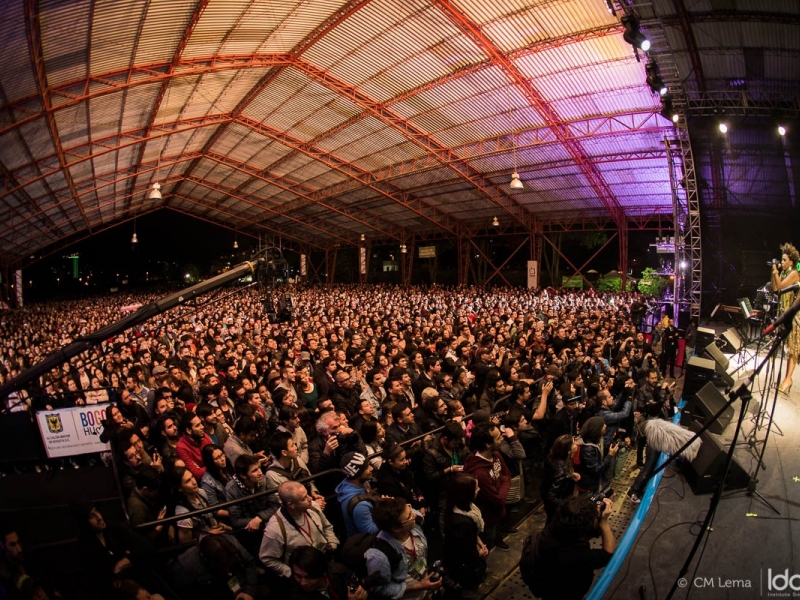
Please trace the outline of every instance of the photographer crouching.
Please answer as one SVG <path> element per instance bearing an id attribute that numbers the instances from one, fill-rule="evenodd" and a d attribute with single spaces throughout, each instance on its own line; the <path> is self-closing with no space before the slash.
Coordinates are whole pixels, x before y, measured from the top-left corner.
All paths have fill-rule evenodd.
<path id="1" fill-rule="evenodd" d="M 616 547 L 616 542 L 608 521 L 612 508 L 612 501 L 605 495 L 611 493 L 610 489 L 591 496 L 573 497 L 560 504 L 551 522 L 538 534 L 530 536 L 525 542 L 520 563 L 520 574 L 535 596 L 544 600 L 581 600 L 589 590 L 594 578 L 594 571 L 607 565 Z M 599 535 L 601 539 L 601 549 L 590 549 L 590 540 Z"/>

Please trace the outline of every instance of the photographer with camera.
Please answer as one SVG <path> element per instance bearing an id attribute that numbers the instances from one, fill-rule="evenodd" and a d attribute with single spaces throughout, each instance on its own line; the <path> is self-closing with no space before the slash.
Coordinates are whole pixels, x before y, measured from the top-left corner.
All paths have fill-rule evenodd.
<path id="1" fill-rule="evenodd" d="M 427 562 L 428 543 L 420 525 L 416 521 L 417 517 L 410 504 L 399 498 L 381 498 L 376 500 L 373 517 L 380 531 L 375 541 L 381 542 L 366 550 L 364 554 L 367 575 L 364 586 L 369 588 L 371 596 L 379 598 L 404 599 L 420 599 L 425 598 L 429 590 L 435 590 L 443 586 L 440 573 L 428 571 Z M 401 557 L 399 561 L 394 561 L 391 556 L 387 555 L 384 549 Z"/>
<path id="2" fill-rule="evenodd" d="M 520 562 L 520 573 L 534 595 L 543 600 L 581 600 L 590 588 L 594 577 L 594 571 L 607 565 L 616 547 L 616 542 L 608 522 L 612 509 L 612 502 L 603 491 L 591 497 L 582 496 L 570 498 L 559 505 L 551 523 L 539 534 L 531 536 L 525 541 Z M 601 536 L 601 549 L 590 549 L 590 539 Z"/>
<path id="3" fill-rule="evenodd" d="M 659 454 L 659 452 L 648 449 L 646 453 L 646 460 L 642 464 L 642 456 L 647 446 L 647 439 L 644 433 L 644 424 L 647 420 L 659 418 L 668 420 L 674 412 L 674 400 L 672 394 L 675 385 L 664 381 L 659 384 L 659 373 L 657 369 L 653 368 L 648 370 L 644 385 L 640 386 L 636 394 L 634 412 L 638 434 L 637 455 L 637 463 L 642 467 L 628 493 L 628 497 L 632 503 L 637 504 L 641 501 L 641 496 L 652 472 L 655 468 Z"/>

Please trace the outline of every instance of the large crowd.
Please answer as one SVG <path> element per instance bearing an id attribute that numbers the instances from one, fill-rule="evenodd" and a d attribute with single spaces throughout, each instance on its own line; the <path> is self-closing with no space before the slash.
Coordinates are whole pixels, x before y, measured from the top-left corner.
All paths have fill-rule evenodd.
<path id="1" fill-rule="evenodd" d="M 574 566 L 575 576 L 547 584 L 543 598 L 581 598 L 591 583 L 592 570 L 608 561 L 614 545 L 603 528 L 608 512 L 587 497 L 609 485 L 620 448 L 635 447 L 642 468 L 628 495 L 637 504 L 656 457 L 639 431 L 642 420 L 668 417 L 672 410 L 671 388 L 662 375 L 674 369 L 678 333 L 668 317 L 646 339 L 640 328 L 642 301 L 638 294 L 545 290 L 375 286 L 284 287 L 270 292 L 292 309 L 279 324 L 267 319 L 269 303 L 254 289 L 194 308 L 177 307 L 74 358 L 4 400 L 6 411 L 38 410 L 98 403 L 106 409 L 102 439 L 111 443 L 127 505 L 128 524 L 107 522 L 96 505 L 77 510 L 82 553 L 91 558 L 92 576 L 81 581 L 81 598 L 149 598 L 150 572 L 157 567 L 185 597 L 247 600 L 288 594 L 292 598 L 424 598 L 477 589 L 485 577 L 488 552 L 510 550 L 503 537 L 514 530 L 505 507 L 532 497 L 529 482 L 538 478 L 548 524 L 543 535 L 556 573 L 559 557 L 585 557 L 586 567 Z M 40 305 L 1 314 L 0 375 L 5 382 L 63 345 L 120 319 L 122 308 L 150 302 L 154 297 L 129 295 Z M 15 527 L 5 524 L 0 532 L 0 589 L 18 589 L 20 573 L 27 574 L 28 594 L 8 598 L 55 598 L 61 584 L 26 564 Z M 153 564 L 160 548 L 181 548 L 167 566 Z M 431 536 L 443 543 L 441 564 L 428 559 Z M 590 530 L 603 535 L 602 549 L 589 551 Z"/>

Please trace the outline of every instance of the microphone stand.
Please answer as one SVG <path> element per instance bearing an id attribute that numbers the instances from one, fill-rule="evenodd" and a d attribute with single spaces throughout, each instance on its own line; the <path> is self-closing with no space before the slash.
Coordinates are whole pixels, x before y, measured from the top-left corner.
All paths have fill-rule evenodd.
<path id="1" fill-rule="evenodd" d="M 778 330 L 766 356 L 756 367 L 752 375 L 742 382 L 738 388 L 729 392 L 729 399 L 711 418 L 707 420 L 700 430 L 677 451 L 653 471 L 651 478 L 671 463 L 720 417 L 737 399 L 741 399 L 740 411 L 733 437 L 729 447 L 724 468 L 724 473 L 711 499 L 706 516 L 695 542 L 666 598 L 670 600 L 679 588 L 678 582 L 682 580 L 688 572 L 692 562 L 704 538 L 710 531 L 710 527 L 721 498 L 733 459 L 734 452 L 751 397 L 749 388 L 767 362 L 771 359 L 788 335 L 791 329 L 791 319 L 788 327 L 784 326 Z"/>

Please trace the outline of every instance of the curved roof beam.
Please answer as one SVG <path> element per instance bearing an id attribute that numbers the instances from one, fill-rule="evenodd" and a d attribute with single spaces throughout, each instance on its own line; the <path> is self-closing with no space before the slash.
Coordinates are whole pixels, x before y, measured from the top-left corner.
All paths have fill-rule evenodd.
<path id="1" fill-rule="evenodd" d="M 191 17 L 180 39 L 169 66 L 166 72 L 167 78 L 162 82 L 155 100 L 151 109 L 145 131 L 144 137 L 149 138 L 164 97 L 171 82 L 171 76 L 173 75 L 185 48 L 195 28 L 206 8 L 208 4 L 209 0 L 198 0 Z M 132 166 L 136 172 L 140 169 L 147 144 L 143 143 L 139 146 L 137 154 L 132 163 Z M 129 184 L 128 192 L 130 191 L 136 181 L 132 178 Z M 141 19 L 144 21 L 145 17 Z"/>
<path id="2" fill-rule="evenodd" d="M 624 211 L 600 173 L 589 161 L 579 144 L 568 138 L 564 132 L 564 122 L 540 93 L 502 50 L 484 34 L 483 29 L 449 0 L 431 0 L 452 22 L 484 52 L 494 65 L 503 71 L 513 85 L 517 88 L 551 128 L 579 167 L 591 186 L 621 229 L 626 226 Z"/>
<path id="3" fill-rule="evenodd" d="M 72 197 L 77 205 L 85 226 L 91 234 L 92 230 L 91 224 L 87 218 L 82 203 L 78 200 L 77 193 L 63 148 L 51 104 L 46 77 L 41 37 L 38 6 L 38 0 L 25 0 L 25 19 L 30 56 L 36 80 L 37 89 L 44 107 L 44 113 L 51 140 L 59 160 L 60 170 L 69 187 Z"/>
<path id="4" fill-rule="evenodd" d="M 262 199 L 250 194 L 238 192 L 233 188 L 229 188 L 219 183 L 211 182 L 204 179 L 191 175 L 184 175 L 182 179 L 223 194 L 229 198 L 245 203 L 260 210 L 264 210 L 270 212 L 274 212 L 272 209 L 264 205 Z M 323 235 L 334 238 L 341 242 L 349 245 L 353 245 L 357 244 L 356 238 L 349 239 L 338 234 L 322 228 L 320 225 L 309 220 L 304 220 L 288 215 L 282 215 L 283 218 L 298 224 L 302 227 L 310 227 L 318 231 Z M 169 195 L 185 199 L 188 197 L 184 194 L 174 193 Z M 263 227 L 263 222 L 257 224 Z"/>

